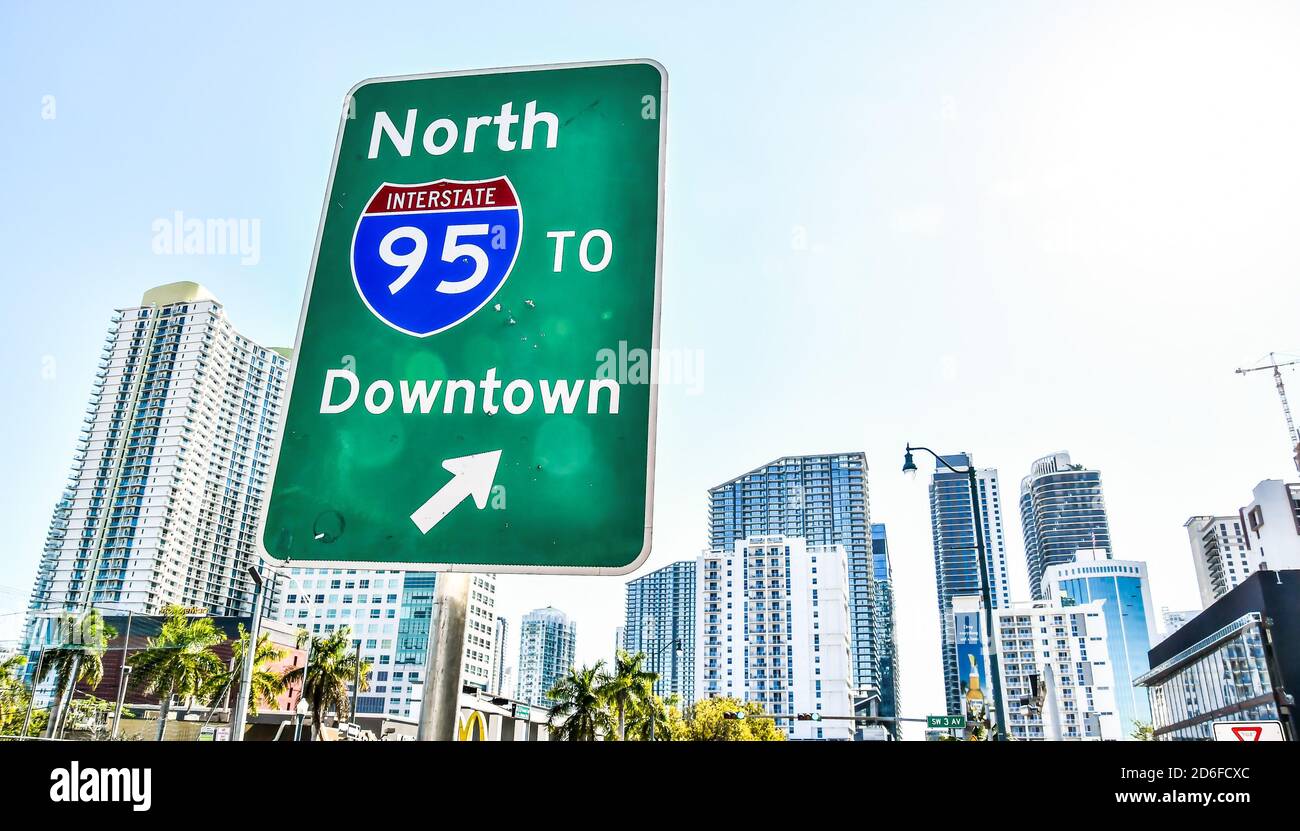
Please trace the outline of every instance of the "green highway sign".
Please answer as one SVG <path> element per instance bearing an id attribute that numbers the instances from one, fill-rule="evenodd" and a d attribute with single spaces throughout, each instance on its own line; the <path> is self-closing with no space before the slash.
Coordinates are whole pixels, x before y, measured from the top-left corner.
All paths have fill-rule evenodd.
<path id="1" fill-rule="evenodd" d="M 663 212 L 666 72 L 650 60 L 486 70 L 374 79 L 356 85 L 346 100 L 299 326 L 282 433 L 260 536 L 266 555 L 280 561 L 463 571 L 623 574 L 636 568 L 650 552 Z"/>
<path id="2" fill-rule="evenodd" d="M 927 716 L 927 728 L 934 729 L 963 729 L 967 727 L 966 717 L 961 715 L 940 715 L 936 716 Z"/>

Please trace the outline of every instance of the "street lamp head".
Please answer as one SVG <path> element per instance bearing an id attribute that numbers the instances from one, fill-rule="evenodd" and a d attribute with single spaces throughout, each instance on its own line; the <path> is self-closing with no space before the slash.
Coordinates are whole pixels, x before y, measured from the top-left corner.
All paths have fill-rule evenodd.
<path id="1" fill-rule="evenodd" d="M 918 469 L 914 461 L 912 453 L 909 448 L 905 454 L 905 458 L 902 471 L 909 479 L 915 479 Z"/>

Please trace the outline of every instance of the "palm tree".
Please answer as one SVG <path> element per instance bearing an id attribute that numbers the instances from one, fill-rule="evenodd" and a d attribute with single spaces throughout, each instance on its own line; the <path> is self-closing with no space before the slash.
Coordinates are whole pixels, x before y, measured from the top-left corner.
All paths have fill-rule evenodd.
<path id="1" fill-rule="evenodd" d="M 257 716 L 260 702 L 271 706 L 285 690 L 284 678 L 267 667 L 284 659 L 287 652 L 271 643 L 267 632 L 261 632 L 258 638 L 254 659 L 249 699 L 246 703 L 247 713 Z M 230 690 L 237 690 L 240 684 L 245 653 L 249 637 L 241 622 L 238 626 L 238 638 L 232 645 L 232 656 L 229 666 L 209 680 L 204 691 L 204 696 L 211 711 L 221 704 L 228 707 Z"/>
<path id="2" fill-rule="evenodd" d="M 210 617 L 188 617 L 183 607 L 170 606 L 164 609 L 165 620 L 158 636 L 150 638 L 145 649 L 129 658 L 134 677 L 146 693 L 160 695 L 158 742 L 164 739 L 167 721 L 173 696 L 178 696 L 188 702 L 201 695 L 212 678 L 225 671 L 222 661 L 211 649 L 226 640 L 226 635 L 217 629 Z"/>
<path id="3" fill-rule="evenodd" d="M 117 635 L 116 630 L 105 623 L 99 611 L 91 609 L 77 623 L 76 628 L 79 640 L 46 649 L 33 685 L 44 682 L 53 673 L 57 678 L 54 700 L 55 710 L 48 724 L 50 737 L 57 737 L 62 728 L 72 691 L 77 683 L 85 683 L 93 689 L 101 682 L 104 669 L 102 659 L 109 641 Z"/>
<path id="4" fill-rule="evenodd" d="M 350 704 L 347 687 L 360 672 L 360 692 L 369 688 L 367 676 L 371 664 L 363 661 L 358 668 L 358 657 L 353 653 L 349 627 L 345 626 L 322 638 L 312 637 L 305 628 L 299 631 L 298 646 L 302 648 L 311 636 L 310 658 L 306 671 L 306 687 L 302 686 L 304 669 L 300 666 L 288 670 L 280 677 L 285 686 L 299 684 L 309 705 L 313 723 L 313 731 L 317 738 L 323 738 L 323 723 L 325 714 L 333 709 L 340 720 L 348 720 Z"/>
<path id="5" fill-rule="evenodd" d="M 628 732 L 634 740 L 649 741 L 652 720 L 653 721 L 655 741 L 667 741 L 672 739 L 672 717 L 669 709 L 679 706 L 679 697 L 674 693 L 666 700 L 652 694 L 650 701 L 642 703 L 630 711 L 628 721 Z"/>
<path id="6" fill-rule="evenodd" d="M 646 657 L 642 651 L 632 655 L 620 649 L 617 653 L 613 670 L 600 689 L 600 694 L 617 713 L 617 734 L 620 741 L 626 739 L 626 718 L 629 711 L 652 706 L 653 686 L 658 677 L 656 673 L 645 671 L 641 669 Z"/>
<path id="7" fill-rule="evenodd" d="M 604 672 L 604 661 L 599 661 L 593 666 L 570 669 L 568 675 L 561 678 L 546 695 L 557 704 L 550 711 L 549 728 L 559 741 L 595 741 L 602 733 L 607 736 L 613 734 L 614 724 L 601 689 L 610 679 Z"/>

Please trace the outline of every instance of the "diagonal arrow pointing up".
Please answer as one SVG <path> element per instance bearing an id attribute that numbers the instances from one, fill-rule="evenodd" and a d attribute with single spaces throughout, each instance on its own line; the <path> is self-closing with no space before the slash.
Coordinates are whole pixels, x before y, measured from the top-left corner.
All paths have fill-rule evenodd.
<path id="1" fill-rule="evenodd" d="M 442 466 L 454 476 L 409 517 L 425 535 L 467 497 L 472 496 L 476 506 L 480 511 L 486 506 L 502 451 L 496 450 L 444 460 Z"/>

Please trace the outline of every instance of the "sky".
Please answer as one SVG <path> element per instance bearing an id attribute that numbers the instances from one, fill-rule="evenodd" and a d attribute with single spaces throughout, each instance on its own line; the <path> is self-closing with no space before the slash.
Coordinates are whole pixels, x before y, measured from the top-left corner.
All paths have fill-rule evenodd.
<path id="1" fill-rule="evenodd" d="M 1295 479 L 1277 395 L 1267 374 L 1233 374 L 1270 351 L 1300 353 L 1296 328 L 1300 165 L 1300 6 L 1280 3 L 832 3 L 486 4 L 5 4 L 0 11 L 0 183 L 0 248 L 6 255 L 0 345 L 7 369 L 0 377 L 0 496 L 10 532 L 0 560 L 0 639 L 16 637 L 54 503 L 62 490 L 109 316 L 155 284 L 200 281 L 222 300 L 237 329 L 266 345 L 292 344 L 344 93 L 361 78 L 417 72 L 635 57 L 657 58 L 670 74 L 661 346 L 697 360 L 699 376 L 660 390 L 653 553 L 643 571 L 695 556 L 706 543 L 707 488 L 783 455 L 864 450 L 869 461 L 871 520 L 888 524 L 895 578 L 904 716 L 944 711 L 927 488 L 899 472 L 908 440 L 998 468 L 1008 496 L 1036 458 L 1062 449 L 1102 473 L 1116 557 L 1148 561 L 1156 607 L 1197 608 L 1198 598 L 1183 521 L 1193 514 L 1236 512 L 1263 478 Z M 516 622 L 529 609 L 553 604 L 577 620 L 579 662 L 611 657 L 626 578 L 501 576 L 498 610 Z M 258 258 L 155 254 L 152 223 L 176 213 L 259 222 Z M 1018 515 L 1005 505 L 1013 599 L 1028 599 Z"/>

